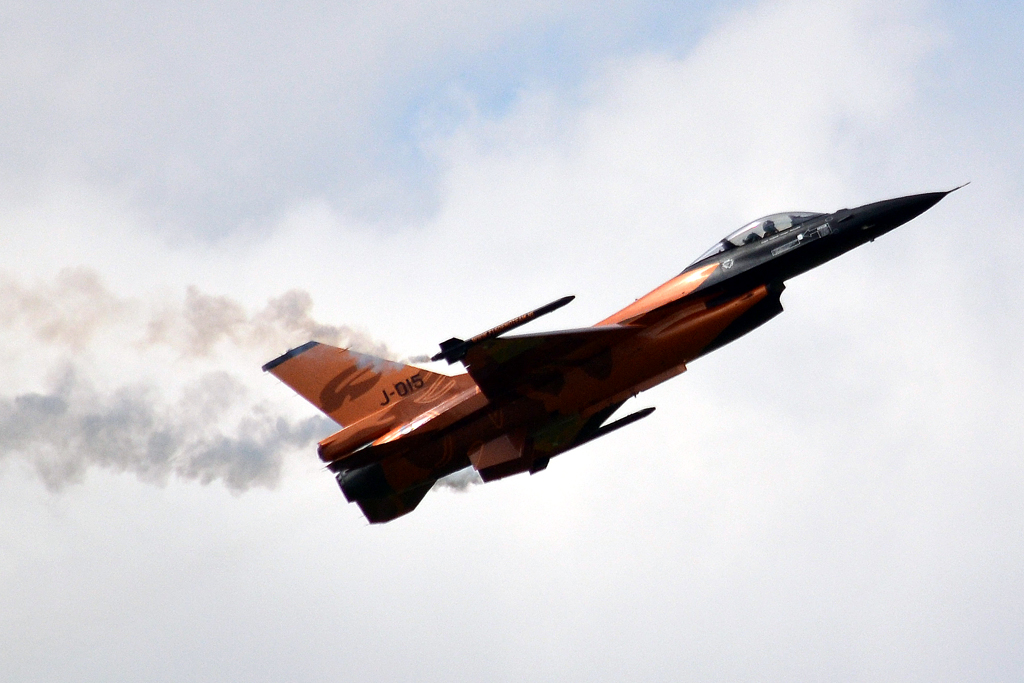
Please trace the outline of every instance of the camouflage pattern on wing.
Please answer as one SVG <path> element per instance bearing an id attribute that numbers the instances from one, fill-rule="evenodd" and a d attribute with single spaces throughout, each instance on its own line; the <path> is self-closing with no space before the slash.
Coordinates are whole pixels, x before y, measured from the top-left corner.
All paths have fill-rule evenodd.
<path id="1" fill-rule="evenodd" d="M 606 377 L 611 371 L 611 348 L 624 339 L 638 332 L 638 328 L 616 325 L 602 326 L 546 333 L 493 338 L 476 344 L 467 351 L 463 362 L 469 374 L 488 398 L 493 399 L 518 393 L 523 390 L 558 393 L 567 370 L 579 367 L 594 377 Z"/>

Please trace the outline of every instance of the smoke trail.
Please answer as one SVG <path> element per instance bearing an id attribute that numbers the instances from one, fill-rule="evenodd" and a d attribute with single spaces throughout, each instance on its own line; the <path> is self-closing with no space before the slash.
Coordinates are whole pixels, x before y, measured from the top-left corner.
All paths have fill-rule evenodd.
<path id="1" fill-rule="evenodd" d="M 47 343 L 59 344 L 76 349 L 84 348 L 100 328 L 116 323 L 132 313 L 132 302 L 118 298 L 106 289 L 95 272 L 85 268 L 69 268 L 61 271 L 53 283 L 42 283 L 30 289 L 0 273 L 0 322 L 6 330 L 18 324 L 25 325 L 35 337 Z"/>
<path id="2" fill-rule="evenodd" d="M 189 379 L 179 398 L 169 397 L 152 379 L 142 378 L 111 390 L 101 390 L 84 378 L 119 368 L 67 366 L 47 391 L 0 398 L 0 460 L 17 457 L 30 462 L 50 490 L 57 491 L 82 480 L 91 466 L 136 474 L 142 480 L 159 484 L 174 476 L 206 483 L 220 481 L 233 490 L 274 485 L 280 474 L 283 456 L 333 432 L 338 426 L 323 415 L 295 421 L 254 398 L 240 379 L 225 372 L 200 373 L 199 358 L 207 361 L 217 353 L 244 350 L 255 354 L 251 378 L 260 377 L 259 364 L 284 350 L 312 339 L 393 359 L 388 347 L 356 329 L 319 323 L 312 317 L 313 297 L 297 289 L 271 299 L 254 314 L 229 297 L 206 294 L 189 286 L 182 301 L 157 305 L 118 296 L 107 289 L 94 271 L 78 268 L 62 270 L 52 282 L 25 286 L 0 273 L 0 340 L 26 334 L 43 344 L 38 349 L 68 349 L 79 359 L 101 333 L 117 327 L 119 334 L 106 337 L 104 349 L 109 351 L 110 339 L 126 339 L 114 352 L 122 359 L 142 359 L 159 347 L 170 348 L 181 356 L 173 371 Z"/>
<path id="3" fill-rule="evenodd" d="M 433 488 L 438 489 L 444 488 L 456 492 L 466 492 L 472 486 L 483 483 L 482 479 L 477 471 L 471 467 L 469 467 L 451 474 L 436 481 Z"/>
<path id="4" fill-rule="evenodd" d="M 292 290 L 269 300 L 263 308 L 252 314 L 240 303 L 228 297 L 204 293 L 194 286 L 187 287 L 183 302 L 149 306 L 137 300 L 118 297 L 107 289 L 96 272 L 86 268 L 67 268 L 59 272 L 53 283 L 40 283 L 27 287 L 0 273 L 0 323 L 8 330 L 20 325 L 41 342 L 76 349 L 85 348 L 102 329 L 122 324 L 141 331 L 133 343 L 139 351 L 154 346 L 167 346 L 190 358 L 211 356 L 219 346 L 256 350 L 273 355 L 310 340 L 353 349 L 393 360 L 395 355 L 383 344 L 354 328 L 320 323 L 312 317 L 313 299 L 307 291 Z"/>
<path id="5" fill-rule="evenodd" d="M 235 347 L 260 349 L 275 352 L 312 340 L 347 348 L 352 348 L 380 357 L 394 359 L 392 354 L 384 344 L 375 341 L 366 334 L 346 326 L 334 326 L 317 322 L 312 316 L 313 299 L 306 291 L 291 290 L 279 297 L 270 299 L 262 310 L 250 316 L 241 304 L 227 297 L 204 294 L 194 286 L 188 288 L 183 304 L 179 307 L 169 307 L 151 316 L 143 345 L 167 344 L 188 356 L 208 356 L 220 344 L 225 343 Z"/>
<path id="6" fill-rule="evenodd" d="M 272 487 L 279 478 L 283 454 L 290 449 L 303 447 L 337 427 L 328 418 L 317 416 L 295 422 L 272 414 L 265 406 L 249 406 L 231 430 L 226 428 L 224 415 L 245 402 L 246 389 L 227 373 L 208 373 L 190 385 L 177 403 L 168 403 L 154 386 L 143 384 L 128 385 L 102 395 L 69 368 L 49 394 L 28 393 L 0 401 L 0 458 L 14 456 L 27 457 L 50 490 L 59 491 L 69 484 L 83 481 L 87 469 L 93 465 L 137 475 L 144 482 L 165 483 L 171 475 L 207 483 L 219 480 L 236 492 L 255 486 Z"/>

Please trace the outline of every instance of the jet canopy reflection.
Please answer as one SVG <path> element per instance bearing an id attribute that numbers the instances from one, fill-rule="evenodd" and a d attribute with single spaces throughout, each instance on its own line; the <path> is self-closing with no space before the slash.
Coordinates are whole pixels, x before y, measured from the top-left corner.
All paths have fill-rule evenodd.
<path id="1" fill-rule="evenodd" d="M 727 236 L 709 249 L 692 263 L 697 263 L 719 253 L 764 239 L 789 230 L 809 220 L 825 214 L 810 212 L 786 212 L 774 214 L 760 218 L 745 225 Z"/>

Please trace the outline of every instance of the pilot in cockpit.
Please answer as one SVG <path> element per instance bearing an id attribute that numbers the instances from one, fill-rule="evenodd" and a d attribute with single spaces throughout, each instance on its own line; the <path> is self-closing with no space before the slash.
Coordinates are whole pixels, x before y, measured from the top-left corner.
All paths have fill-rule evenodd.
<path id="1" fill-rule="evenodd" d="M 763 233 L 765 238 L 769 237 L 778 233 L 778 229 L 776 228 L 775 223 L 771 220 L 766 220 L 763 225 Z"/>

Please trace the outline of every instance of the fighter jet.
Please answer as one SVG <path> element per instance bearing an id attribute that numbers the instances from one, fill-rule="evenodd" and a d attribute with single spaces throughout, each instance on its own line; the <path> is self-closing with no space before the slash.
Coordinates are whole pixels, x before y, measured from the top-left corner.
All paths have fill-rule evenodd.
<path id="1" fill-rule="evenodd" d="M 387 522 L 413 511 L 438 479 L 471 466 L 485 482 L 525 472 L 535 474 L 545 469 L 554 457 L 652 414 L 650 407 L 609 422 L 613 414 L 630 398 L 685 371 L 689 363 L 743 336 L 783 312 L 780 297 L 788 280 L 874 239 L 917 217 L 952 191 L 905 196 L 827 214 L 807 212 L 778 213 L 755 220 L 717 242 L 678 275 L 592 327 L 506 336 L 509 331 L 567 304 L 573 297 L 563 298 L 468 339 L 453 338 L 443 342 L 431 360 L 462 364 L 467 372 L 452 376 L 312 341 L 289 351 L 263 367 L 343 427 L 319 443 L 318 452 L 349 502 L 357 503 L 371 524 Z"/>

